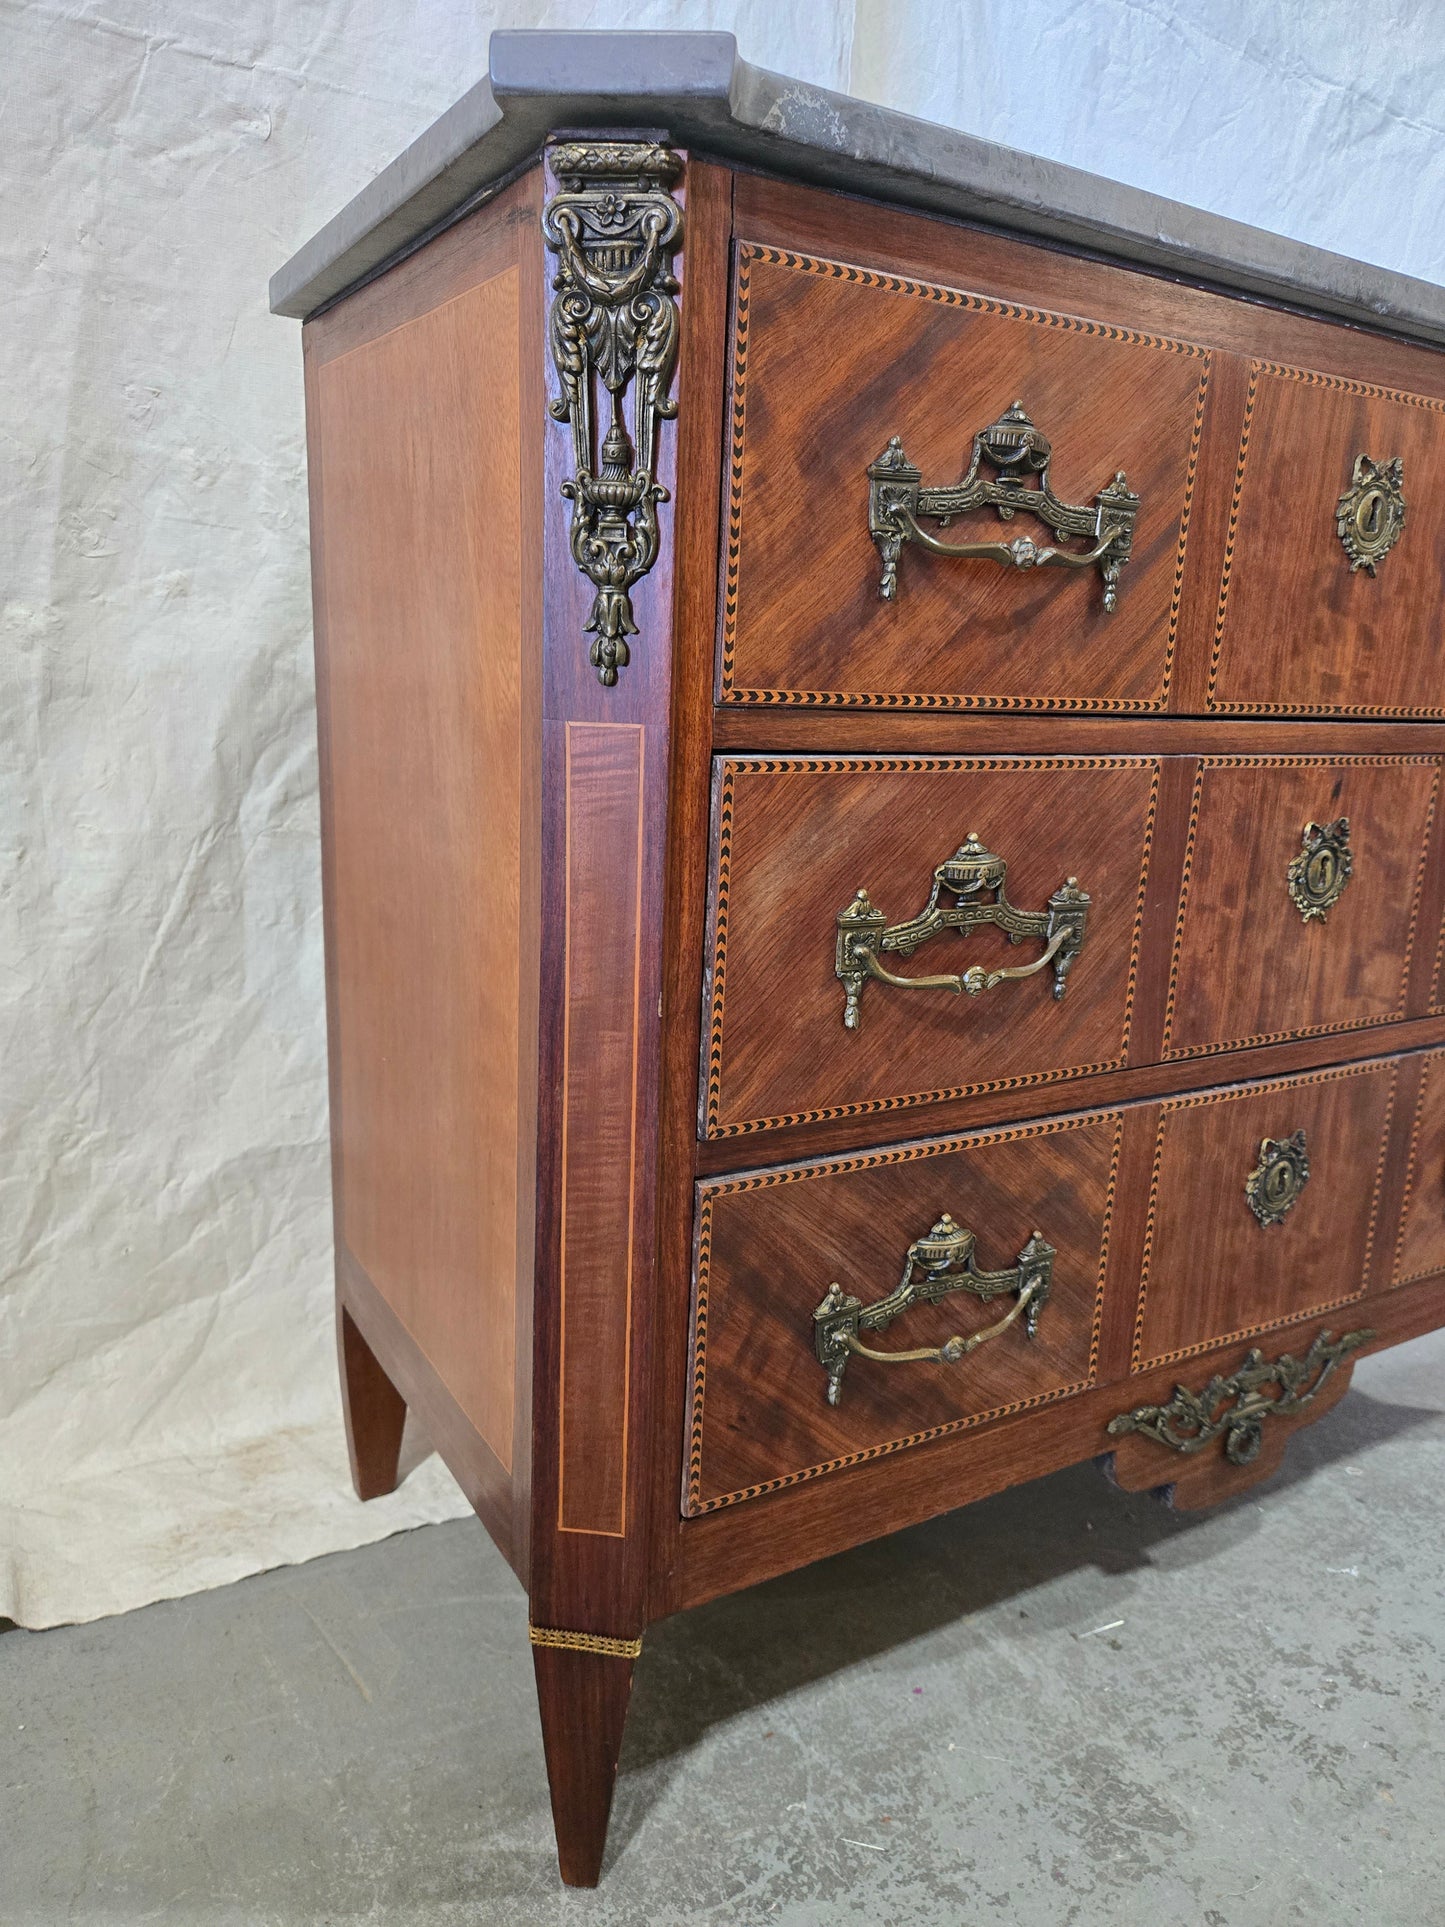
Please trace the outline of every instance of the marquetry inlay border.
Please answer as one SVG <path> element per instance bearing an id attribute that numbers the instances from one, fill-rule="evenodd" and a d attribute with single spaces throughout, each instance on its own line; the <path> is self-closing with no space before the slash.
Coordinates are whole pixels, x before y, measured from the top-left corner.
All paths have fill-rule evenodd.
<path id="1" fill-rule="evenodd" d="M 683 1516 L 694 1517 L 985 1423 L 1071 1397 L 1089 1389 L 1097 1380 L 1108 1253 L 1118 1179 L 1124 1113 L 1118 1109 L 1092 1112 L 788 1166 L 701 1183 L 698 1187 L 695 1274 L 690 1346 L 692 1372 L 690 1419 L 682 1505 Z M 706 1361 L 713 1202 L 717 1197 L 898 1164 L 1109 1123 L 1113 1123 L 1114 1135 L 1101 1224 L 1099 1262 L 1086 1376 L 1076 1382 L 877 1444 L 724 1494 L 703 1499 L 701 1493 L 707 1365 Z M 799 1341 L 811 1365 L 810 1333 L 800 1330 Z"/>
<path id="2" fill-rule="evenodd" d="M 1386 1158 L 1388 1154 L 1400 1060 L 1372 1059 L 1356 1064 L 1160 1100 L 1143 1248 L 1135 1325 L 1131 1353 L 1131 1373 L 1142 1373 L 1277 1329 L 1289 1327 L 1357 1301 L 1367 1294 Z M 1191 1345 L 1143 1358 L 1144 1328 L 1158 1214 L 1161 1171 L 1169 1116 L 1179 1111 L 1244 1100 L 1256 1096 L 1379 1073 L 1383 1064 L 1390 1064 L 1390 1082 L 1358 1288 L 1318 1304 L 1233 1331 L 1214 1334 Z"/>
<path id="3" fill-rule="evenodd" d="M 711 902 L 708 951 L 711 963 L 704 993 L 709 1019 L 704 1045 L 702 1126 L 705 1138 L 716 1139 L 838 1118 L 891 1112 L 918 1105 L 1074 1079 L 1125 1067 L 1138 977 L 1143 917 L 1158 806 L 1162 759 L 1148 756 L 1046 757 L 805 757 L 734 756 L 723 759 L 716 839 L 716 873 Z M 1010 1077 L 727 1123 L 721 1122 L 721 1085 L 734 785 L 738 774 L 826 774 L 864 772 L 960 772 L 976 770 L 1098 770 L 1123 767 L 1151 767 L 1152 777 L 1143 835 L 1138 892 L 1130 948 L 1119 1050 L 1113 1058 L 1099 1063 L 1051 1069 Z"/>
<path id="4" fill-rule="evenodd" d="M 719 702 L 738 705 L 957 711 L 973 710 L 1072 713 L 1161 713 L 1167 705 L 1178 633 L 1187 544 L 1211 366 L 1211 351 L 1195 344 L 1101 322 L 1022 306 L 954 288 L 745 240 L 737 245 L 732 363 L 728 533 L 724 575 Z M 738 582 L 740 565 L 751 269 L 754 261 L 981 314 L 1193 358 L 1201 362 L 1181 510 L 1177 553 L 1159 694 L 1152 698 L 1025 696 L 951 693 L 854 692 L 751 688 L 734 683 Z"/>
<path id="5" fill-rule="evenodd" d="M 1221 663 L 1241 501 L 1244 488 L 1252 423 L 1261 377 L 1271 377 L 1445 414 L 1445 400 L 1260 359 L 1252 359 L 1232 493 L 1206 697 L 1206 709 L 1212 713 L 1235 715 L 1322 715 L 1435 718 L 1445 714 L 1445 706 L 1401 707 L 1386 705 L 1220 701 L 1215 696 Z"/>
<path id="6" fill-rule="evenodd" d="M 1200 757 L 1193 788 L 1169 976 L 1160 1062 L 1175 1062 L 1298 1038 L 1339 1034 L 1398 1021 L 1405 1016 L 1412 956 L 1440 786 L 1441 757 L 1427 755 L 1345 754 L 1341 755 L 1225 755 Z M 1316 1025 L 1297 1025 L 1283 1030 L 1175 1047 L 1171 1044 L 1205 773 L 1212 769 L 1255 767 L 1284 768 L 1396 767 L 1406 765 L 1434 765 L 1436 773 L 1424 822 L 1395 1008 L 1389 1013 Z"/>
<path id="7" fill-rule="evenodd" d="M 1412 1118 L 1407 1157 L 1405 1180 L 1390 1280 L 1391 1288 L 1405 1285 L 1427 1277 L 1437 1276 L 1442 1268 L 1437 1265 L 1403 1275 L 1404 1252 L 1410 1205 L 1414 1194 L 1420 1161 L 1420 1139 L 1431 1072 L 1445 1057 L 1445 1051 L 1435 1050 L 1423 1054 L 1419 1088 Z"/>

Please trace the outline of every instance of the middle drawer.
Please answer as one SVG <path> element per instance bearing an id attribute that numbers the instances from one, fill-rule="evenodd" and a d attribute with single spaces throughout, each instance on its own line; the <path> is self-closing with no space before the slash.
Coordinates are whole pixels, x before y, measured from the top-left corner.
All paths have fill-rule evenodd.
<path id="1" fill-rule="evenodd" d="M 1410 962 L 1427 879 L 1441 758 L 1409 754 L 1168 757 L 723 756 L 715 765 L 713 885 L 700 1129 L 714 1139 L 835 1117 L 862 1116 L 1180 1058 L 1387 1024 L 1409 1015 Z M 1193 772 L 1193 785 L 1160 783 L 1165 761 Z"/>
<path id="2" fill-rule="evenodd" d="M 1145 757 L 988 758 L 749 756 L 721 759 L 715 772 L 710 1011 L 704 1070 L 704 1130 L 720 1136 L 831 1116 L 855 1115 L 1123 1066 L 1126 1056 L 1161 759 Z"/>

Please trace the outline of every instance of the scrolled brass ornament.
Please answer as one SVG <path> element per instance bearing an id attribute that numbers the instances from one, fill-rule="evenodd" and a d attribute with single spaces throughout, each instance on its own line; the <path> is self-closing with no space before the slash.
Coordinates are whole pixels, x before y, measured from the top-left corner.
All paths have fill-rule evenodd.
<path id="1" fill-rule="evenodd" d="M 1355 457 L 1350 487 L 1340 496 L 1336 511 L 1336 529 L 1350 562 L 1351 574 L 1362 569 L 1375 577 L 1379 565 L 1402 534 L 1407 511 L 1403 491 L 1403 457 L 1394 457 L 1379 463 L 1363 452 Z"/>
<path id="2" fill-rule="evenodd" d="M 1250 1206 L 1261 1226 L 1268 1227 L 1283 1222 L 1297 1202 L 1310 1177 L 1310 1165 L 1305 1131 L 1300 1129 L 1287 1138 L 1275 1139 L 1266 1137 L 1261 1142 L 1258 1163 L 1246 1179 L 1244 1190 Z"/>
<path id="3" fill-rule="evenodd" d="M 585 630 L 593 636 L 589 654 L 602 685 L 613 686 L 630 657 L 627 638 L 638 633 L 629 592 L 655 563 L 661 542 L 656 508 L 669 494 L 657 478 L 657 425 L 677 413 L 668 391 L 678 351 L 679 319 L 670 264 L 682 233 L 682 211 L 667 189 L 683 169 L 681 159 L 663 144 L 625 141 L 563 141 L 548 150 L 553 173 L 561 185 L 542 214 L 546 246 L 559 257 L 548 326 L 551 346 L 563 393 L 549 408 L 554 417 L 571 423 L 575 472 L 561 487 L 573 504 L 570 544 L 574 561 L 596 590 Z M 610 397 L 610 417 L 599 452 L 594 418 L 599 388 Z M 624 415 L 623 396 L 634 383 L 631 436 Z"/>
<path id="4" fill-rule="evenodd" d="M 1065 503 L 1053 490 L 1050 479 L 1051 443 L 1016 399 L 1004 415 L 974 435 L 969 469 L 958 484 L 922 486 L 922 472 L 908 460 L 899 437 L 892 437 L 882 455 L 869 467 L 869 530 L 882 558 L 880 594 L 885 601 L 895 598 L 902 545 L 912 542 L 941 557 L 992 561 L 1024 571 L 1043 568 L 1100 569 L 1105 612 L 1115 609 L 1120 570 L 1128 562 L 1140 503 L 1121 469 L 1090 506 Z M 1021 512 L 1037 517 L 1058 536 L 1083 538 L 1092 546 L 1082 549 L 1041 545 L 1022 533 L 1009 542 L 947 543 L 923 527 L 923 520 L 936 521 L 942 528 L 960 514 L 991 506 L 1005 523 Z"/>
<path id="5" fill-rule="evenodd" d="M 1199 1394 L 1179 1384 L 1167 1403 L 1140 1407 L 1117 1415 L 1106 1428 L 1110 1435 L 1141 1434 L 1182 1455 L 1195 1455 L 1222 1437 L 1224 1458 L 1241 1467 L 1256 1459 L 1263 1443 L 1262 1422 L 1271 1417 L 1294 1417 L 1315 1398 L 1342 1358 L 1374 1339 L 1374 1330 L 1361 1329 L 1334 1339 L 1328 1331 L 1321 1331 L 1302 1360 L 1287 1353 L 1270 1362 L 1259 1349 L 1252 1349 L 1234 1374 L 1214 1376 Z"/>
<path id="6" fill-rule="evenodd" d="M 1338 902 L 1353 874 L 1353 855 L 1350 845 L 1350 818 L 1341 817 L 1323 825 L 1308 821 L 1302 832 L 1300 853 L 1291 860 L 1286 873 L 1290 896 L 1304 921 L 1325 920 L 1329 909 Z"/>
<path id="7" fill-rule="evenodd" d="M 1030 977 L 1053 965 L 1055 999 L 1064 997 L 1068 974 L 1083 945 L 1091 898 L 1071 875 L 1050 898 L 1046 910 L 1020 912 L 1006 898 L 1007 863 L 970 831 L 963 845 L 934 870 L 930 897 L 918 915 L 892 926 L 862 887 L 838 916 L 834 971 L 845 987 L 844 1026 L 853 1031 L 859 1027 L 862 986 L 869 977 L 902 989 L 936 988 L 977 996 L 1001 983 Z M 1003 930 L 1015 945 L 1031 937 L 1044 941 L 1044 952 L 1029 964 L 988 970 L 976 965 L 960 973 L 907 977 L 890 972 L 879 960 L 885 953 L 909 956 L 923 943 L 949 929 L 965 934 L 989 923 Z"/>
<path id="8" fill-rule="evenodd" d="M 1050 1296 L 1055 1249 L 1035 1229 L 1011 1269 L 984 1271 L 977 1265 L 975 1233 L 944 1212 L 926 1235 L 908 1247 L 900 1283 L 885 1297 L 868 1306 L 833 1282 L 813 1314 L 815 1355 L 828 1374 L 827 1403 L 837 1407 L 848 1359 L 855 1355 L 886 1364 L 922 1362 L 954 1363 L 1001 1335 L 1021 1319 L 1026 1336 L 1035 1337 L 1041 1311 Z M 903 1351 L 879 1351 L 862 1343 L 859 1332 L 881 1332 L 916 1303 L 935 1303 L 960 1290 L 985 1303 L 1012 1292 L 1016 1301 L 1004 1318 L 967 1336 L 954 1335 L 939 1346 Z"/>

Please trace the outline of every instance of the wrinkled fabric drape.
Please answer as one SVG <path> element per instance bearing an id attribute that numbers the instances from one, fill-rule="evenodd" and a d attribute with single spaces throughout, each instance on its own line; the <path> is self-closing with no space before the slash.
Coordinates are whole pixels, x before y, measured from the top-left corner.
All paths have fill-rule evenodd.
<path id="1" fill-rule="evenodd" d="M 0 424 L 0 1613 L 33 1627 L 96 1617 L 466 1511 L 434 1458 L 389 1499 L 360 1507 L 346 1477 L 333 1348 L 316 786 L 299 331 L 265 310 L 272 270 L 480 73 L 493 26 L 731 27 L 749 58 L 1419 274 L 1445 278 L 1445 39 L 1437 7 L 1384 0 L 1362 36 L 1354 9 L 1132 0 L 984 0 L 952 10 L 911 0 L 828 0 L 795 10 L 740 4 L 321 0 L 279 9 L 264 0 L 12 4 L 0 12 L 6 155 Z"/>

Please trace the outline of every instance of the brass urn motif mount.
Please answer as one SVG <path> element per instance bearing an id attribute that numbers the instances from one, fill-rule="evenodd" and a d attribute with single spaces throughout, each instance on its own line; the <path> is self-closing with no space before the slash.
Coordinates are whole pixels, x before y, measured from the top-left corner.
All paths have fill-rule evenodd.
<path id="1" fill-rule="evenodd" d="M 1351 574 L 1362 569 L 1374 577 L 1379 564 L 1402 535 L 1407 507 L 1403 494 L 1403 458 L 1395 457 L 1379 463 L 1363 453 L 1355 457 L 1350 487 L 1339 497 L 1336 513 L 1336 529 L 1350 562 Z"/>
<path id="2" fill-rule="evenodd" d="M 1325 920 L 1328 910 L 1339 900 L 1353 874 L 1353 854 L 1350 847 L 1350 818 L 1340 817 L 1327 824 L 1307 823 L 1302 832 L 1300 853 L 1287 866 L 1287 880 L 1290 896 L 1304 921 Z"/>
<path id="3" fill-rule="evenodd" d="M 1179 1384 L 1167 1404 L 1139 1407 L 1118 1415 L 1108 1424 L 1107 1432 L 1115 1437 L 1137 1432 L 1180 1454 L 1195 1455 L 1222 1437 L 1224 1457 L 1232 1464 L 1245 1467 L 1258 1457 L 1263 1441 L 1262 1425 L 1267 1418 L 1297 1416 L 1318 1394 L 1344 1356 L 1368 1343 L 1376 1333 L 1364 1328 L 1333 1339 L 1328 1331 L 1321 1331 L 1302 1360 L 1286 1354 L 1271 1362 L 1257 1349 L 1252 1349 L 1239 1369 L 1228 1376 L 1215 1375 L 1198 1395 Z"/>
<path id="4" fill-rule="evenodd" d="M 1070 970 L 1083 945 L 1091 898 L 1072 876 L 1051 896 L 1046 910 L 1021 912 L 1006 897 L 1007 863 L 970 831 L 963 845 L 934 870 L 931 897 L 915 917 L 891 926 L 863 888 L 837 917 L 835 972 L 845 988 L 844 1026 L 852 1031 L 859 1028 L 862 985 L 870 977 L 899 988 L 937 988 L 977 996 L 1003 982 L 1029 978 L 1053 964 L 1055 999 L 1064 997 Z M 986 970 L 976 965 L 961 973 L 911 977 L 891 973 L 879 960 L 885 954 L 908 956 L 921 944 L 949 929 L 965 934 L 988 923 L 1003 929 L 1015 945 L 1030 937 L 1044 941 L 1044 952 L 1030 964 Z"/>
<path id="5" fill-rule="evenodd" d="M 855 1355 L 886 1364 L 917 1362 L 954 1363 L 1000 1335 L 1021 1318 L 1028 1338 L 1036 1336 L 1040 1313 L 1050 1294 L 1055 1250 L 1035 1229 L 1010 1270 L 982 1271 L 976 1261 L 976 1234 L 944 1213 L 924 1236 L 908 1247 L 900 1283 L 885 1297 L 867 1306 L 833 1282 L 813 1314 L 815 1354 L 828 1375 L 827 1402 L 837 1407 L 848 1357 Z M 954 1335 L 939 1346 L 903 1351 L 878 1351 L 862 1343 L 859 1333 L 885 1331 L 892 1321 L 917 1303 L 935 1303 L 959 1290 L 986 1302 L 1012 1292 L 1016 1302 L 1002 1319 L 968 1336 Z"/>
<path id="6" fill-rule="evenodd" d="M 683 214 L 667 189 L 683 169 L 678 155 L 653 142 L 560 142 L 549 149 L 550 166 L 561 185 L 542 215 L 546 246 L 559 257 L 548 324 L 551 347 L 563 393 L 549 405 L 553 417 L 572 424 L 575 474 L 561 486 L 573 505 L 570 545 L 575 562 L 596 590 L 586 630 L 593 638 L 589 654 L 602 685 L 613 686 L 630 657 L 627 638 L 638 633 L 629 591 L 654 565 L 660 545 L 657 507 L 669 494 L 657 479 L 657 425 L 677 412 L 667 394 L 677 355 L 679 322 L 671 258 L 680 241 Z M 611 400 L 600 454 L 594 417 L 600 388 Z M 624 395 L 634 383 L 631 435 L 625 419 Z"/>
<path id="7" fill-rule="evenodd" d="M 1300 1129 L 1287 1138 L 1262 1140 L 1257 1165 L 1247 1178 L 1244 1189 L 1249 1204 L 1261 1226 L 1268 1227 L 1283 1222 L 1297 1202 L 1311 1174 L 1305 1131 Z"/>
<path id="8" fill-rule="evenodd" d="M 909 462 L 898 436 L 892 437 L 882 455 L 869 467 L 869 529 L 883 559 L 879 593 L 886 601 L 896 597 L 899 558 L 904 544 L 911 541 L 944 558 L 990 560 L 1019 570 L 1099 568 L 1106 613 L 1115 609 L 1120 569 L 1128 562 L 1140 503 L 1121 469 L 1090 506 L 1065 503 L 1054 491 L 1050 482 L 1051 442 L 1026 413 L 1021 401 L 1015 401 L 1005 414 L 974 436 L 969 470 L 957 484 L 922 486 L 922 472 Z M 1092 545 L 1084 549 L 1040 545 L 1024 533 L 1007 542 L 946 543 L 923 527 L 925 519 L 944 527 L 959 514 L 990 506 L 1004 523 L 1022 511 L 1039 519 L 1058 536 L 1082 537 Z"/>

